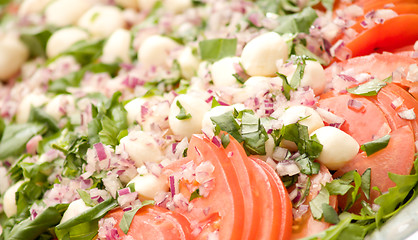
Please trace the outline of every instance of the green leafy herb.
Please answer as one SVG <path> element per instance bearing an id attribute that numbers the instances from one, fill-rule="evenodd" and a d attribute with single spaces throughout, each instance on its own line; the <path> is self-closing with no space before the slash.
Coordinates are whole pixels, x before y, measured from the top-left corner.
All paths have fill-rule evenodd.
<path id="1" fill-rule="evenodd" d="M 228 144 L 229 146 L 230 140 L 229 135 L 227 134 L 222 134 L 221 137 L 221 141 L 223 148 L 227 148 Z"/>
<path id="2" fill-rule="evenodd" d="M 324 221 L 329 222 L 327 223 L 337 224 L 340 220 L 337 213 L 333 207 L 328 204 L 324 203 L 322 205 L 322 210 L 324 218 Z"/>
<path id="3" fill-rule="evenodd" d="M 234 56 L 236 52 L 237 43 L 237 39 L 223 39 L 219 38 L 221 39 L 213 39 L 201 41 L 200 40 L 199 45 L 200 55 L 202 60 L 214 61 L 230 56 Z"/>
<path id="4" fill-rule="evenodd" d="M 83 66 L 84 66 L 93 62 L 99 58 L 102 54 L 103 44 L 104 46 L 104 40 L 94 41 L 93 42 L 84 40 L 78 42 L 74 44 L 68 49 L 67 50 L 51 60 L 52 61 L 64 55 L 69 55 L 74 57 L 77 61 L 79 63 Z"/>
<path id="5" fill-rule="evenodd" d="M 215 97 L 213 97 L 212 100 L 211 108 L 214 108 L 218 106 L 221 106 L 218 101 L 217 101 Z"/>
<path id="6" fill-rule="evenodd" d="M 240 133 L 240 127 L 236 120 L 235 121 L 234 115 L 232 111 L 230 111 L 225 113 L 218 116 L 212 116 L 211 119 L 214 124 L 222 130 L 225 131 L 235 138 L 238 142 L 242 142 L 244 140 L 243 139 Z"/>
<path id="7" fill-rule="evenodd" d="M 308 8 L 304 8 L 301 12 L 284 16 L 280 16 L 277 20 L 278 23 L 280 23 L 279 26 L 274 29 L 274 31 L 280 34 L 291 33 L 309 33 L 309 29 L 310 27 L 318 16 L 315 11 L 315 10 L 310 7 L 306 7 Z"/>
<path id="8" fill-rule="evenodd" d="M 319 62 L 321 65 L 326 66 L 327 66 L 327 62 L 322 58 L 313 53 L 307 48 L 302 44 L 300 43 L 296 44 L 295 43 L 294 48 L 295 54 L 298 56 L 305 56 L 311 59 L 313 59 Z"/>
<path id="9" fill-rule="evenodd" d="M 264 128 L 261 124 L 260 119 L 253 114 L 254 113 L 243 112 L 242 116 L 241 131 L 241 135 L 244 141 L 244 147 L 248 155 L 253 154 L 264 155 L 266 154 L 265 149 L 265 143 L 268 139 L 268 136 Z"/>
<path id="10" fill-rule="evenodd" d="M 81 189 L 76 189 L 76 190 L 80 197 L 86 205 L 86 206 L 93 207 L 94 205 L 94 203 L 89 194 L 85 191 Z"/>
<path id="11" fill-rule="evenodd" d="M 367 199 L 371 198 L 370 197 L 370 193 L 371 175 L 371 169 L 369 168 L 365 170 L 361 177 L 361 188 Z"/>
<path id="12" fill-rule="evenodd" d="M 141 208 L 145 206 L 154 204 L 154 201 L 152 200 L 145 200 L 147 201 L 143 201 L 141 205 L 132 209 L 132 210 L 124 212 L 123 216 L 119 224 L 119 226 L 124 233 L 127 234 L 129 230 L 130 226 L 135 215 Z"/>
<path id="13" fill-rule="evenodd" d="M 199 192 L 199 189 L 197 189 L 193 192 L 192 193 L 190 197 L 189 201 L 190 203 L 193 199 L 197 198 L 202 197 Z"/>
<path id="14" fill-rule="evenodd" d="M 375 79 L 360 85 L 352 88 L 348 88 L 347 91 L 352 94 L 366 96 L 375 96 L 380 90 L 382 88 L 392 81 L 392 77 L 391 76 L 383 80 Z"/>
<path id="15" fill-rule="evenodd" d="M 192 118 L 191 114 L 186 112 L 185 108 L 184 108 L 180 102 L 180 101 L 177 100 L 176 103 L 177 107 L 179 107 L 180 111 L 178 115 L 175 117 L 180 120 L 184 120 Z"/>
<path id="16" fill-rule="evenodd" d="M 282 77 L 283 83 L 283 87 L 282 91 L 287 100 L 290 100 L 290 92 L 292 89 L 292 88 L 289 83 L 286 76 L 282 74 L 278 73 L 277 74 L 281 79 Z"/>
<path id="17" fill-rule="evenodd" d="M 315 198 L 310 201 L 309 204 L 312 214 L 312 216 L 316 219 L 321 219 L 323 215 L 323 207 L 322 209 L 323 204 L 325 204 L 329 205 L 329 193 L 327 189 L 323 187 Z"/>
<path id="18" fill-rule="evenodd" d="M 328 10 L 326 11 L 331 11 L 333 10 L 334 0 L 321 0 L 322 5 Z"/>
<path id="19" fill-rule="evenodd" d="M 28 121 L 31 122 L 42 124 L 43 122 L 47 127 L 48 131 L 47 135 L 49 133 L 51 134 L 56 132 L 59 130 L 58 123 L 56 120 L 40 108 L 36 108 L 32 106 L 30 112 L 29 118 Z"/>
<path id="20" fill-rule="evenodd" d="M 299 86 L 302 79 L 303 78 L 305 69 L 306 63 L 303 57 L 299 59 L 301 60 L 297 61 L 297 67 L 294 74 L 293 75 L 289 83 L 290 87 L 292 87 L 292 89 L 297 89 Z"/>
<path id="21" fill-rule="evenodd" d="M 64 167 L 63 172 L 63 176 L 69 177 L 73 177 L 78 176 L 82 174 L 82 167 L 86 160 L 86 153 L 88 148 L 90 147 L 89 140 L 85 135 L 81 137 L 75 137 L 70 139 L 68 145 L 66 141 L 54 143 L 53 142 L 52 147 L 63 152 L 66 157 L 63 165 Z"/>
<path id="22" fill-rule="evenodd" d="M 0 140 L 2 136 L 5 128 L 6 126 L 6 125 L 3 118 L 0 117 Z"/>
<path id="23" fill-rule="evenodd" d="M 307 126 L 297 123 L 293 123 L 295 124 L 291 124 L 283 126 L 280 132 L 280 136 L 285 139 L 294 142 L 298 147 L 298 149 L 301 154 L 306 154 L 310 159 L 314 159 L 318 158 L 322 150 L 322 146 L 319 142 L 315 135 L 309 138 L 309 135 Z"/>
<path id="24" fill-rule="evenodd" d="M 3 159 L 7 157 L 20 154 L 24 151 L 26 143 L 34 136 L 41 133 L 45 130 L 45 125 L 36 123 L 27 123 L 25 124 L 17 124 L 7 125 L 4 130 L 3 135 L 0 142 L 0 159 Z"/>
<path id="25" fill-rule="evenodd" d="M 295 159 L 295 161 L 300 169 L 301 172 L 305 174 L 310 175 L 319 173 L 320 168 L 320 164 L 317 162 L 313 162 L 310 158 L 305 155 L 307 154 L 303 154 L 301 155 Z"/>
<path id="26" fill-rule="evenodd" d="M 361 149 L 366 152 L 367 156 L 369 156 L 385 148 L 389 144 L 390 136 L 391 135 L 386 135 L 378 139 L 365 143 L 361 145 Z"/>
<path id="27" fill-rule="evenodd" d="M 35 27 L 34 27 L 23 29 L 20 35 L 20 38 L 22 41 L 28 48 L 30 52 L 31 57 L 46 57 L 46 45 L 48 40 L 52 34 L 54 30 L 50 28 L 40 27 L 41 26 L 37 26 Z"/>

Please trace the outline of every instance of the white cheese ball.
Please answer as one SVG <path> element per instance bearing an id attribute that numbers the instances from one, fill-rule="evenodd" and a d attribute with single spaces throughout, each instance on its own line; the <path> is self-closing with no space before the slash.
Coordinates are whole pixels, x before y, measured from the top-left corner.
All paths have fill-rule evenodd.
<path id="1" fill-rule="evenodd" d="M 308 130 L 309 134 L 318 129 L 319 128 L 323 127 L 324 125 L 323 121 L 321 117 L 313 108 L 301 105 L 297 106 L 292 106 L 287 109 L 279 119 L 283 122 L 284 125 L 287 125 L 292 124 L 297 122 L 303 125 L 308 127 Z M 299 120 L 302 119 L 304 120 Z"/>
<path id="2" fill-rule="evenodd" d="M 67 27 L 69 28 L 64 28 L 57 31 L 52 34 L 47 43 L 46 50 L 46 52 L 49 58 L 55 57 L 66 50 L 74 44 L 79 41 L 88 39 L 88 35 L 85 31 L 75 27 Z"/>
<path id="3" fill-rule="evenodd" d="M 124 107 L 127 112 L 127 119 L 129 124 L 133 124 L 137 119 L 141 117 L 141 110 L 142 106 L 146 101 L 145 99 L 139 98 L 135 98 L 126 104 Z"/>
<path id="4" fill-rule="evenodd" d="M 47 6 L 45 12 L 46 22 L 49 24 L 61 27 L 69 25 L 75 24 L 83 14 L 85 12 L 92 6 L 92 2 L 88 0 L 56 0 Z"/>
<path id="5" fill-rule="evenodd" d="M 149 133 L 142 131 L 131 131 L 128 135 L 120 140 L 120 144 L 134 162 L 136 167 L 140 167 L 145 162 L 160 162 L 162 159 L 162 155 L 160 147 L 156 141 Z"/>
<path id="6" fill-rule="evenodd" d="M 325 165 L 328 168 L 332 170 L 337 170 L 345 165 L 345 164 L 356 156 L 358 152 L 360 147 L 354 138 L 349 135 L 341 130 L 335 127 L 325 126 L 314 131 L 311 135 L 316 135 L 319 141 L 323 146 L 322 152 L 318 158 L 318 161 Z"/>
<path id="7" fill-rule="evenodd" d="M 131 35 L 129 31 L 124 29 L 119 29 L 114 32 L 106 42 L 103 48 L 103 53 L 101 58 L 102 62 L 107 63 L 113 63 L 119 60 L 126 63 L 130 63 L 131 61 L 129 51 L 131 44 Z"/>
<path id="8" fill-rule="evenodd" d="M 277 88 L 282 86 L 282 79 L 277 77 L 273 78 L 269 77 L 253 76 L 255 77 L 251 77 L 244 83 L 244 87 L 232 97 L 234 97 L 234 102 L 243 102 L 248 99 L 256 97 L 258 95 L 262 95 L 267 91 L 268 91 L 273 88 L 277 89 Z"/>
<path id="9" fill-rule="evenodd" d="M 156 3 L 158 1 L 156 0 L 137 0 L 137 3 L 140 10 L 148 11 L 152 9 Z"/>
<path id="10" fill-rule="evenodd" d="M 81 214 L 90 209 L 92 208 L 88 206 L 87 206 L 81 198 L 70 203 L 66 211 L 65 211 L 61 220 L 60 223 L 63 223 L 69 220 L 70 219 L 75 217 Z"/>
<path id="11" fill-rule="evenodd" d="M 48 103 L 45 107 L 45 112 L 54 118 L 54 119 L 59 120 L 65 115 L 67 114 L 67 110 L 73 108 L 74 106 L 74 96 L 65 94 L 61 94 L 56 96 L 50 101 Z"/>
<path id="12" fill-rule="evenodd" d="M 163 178 L 159 178 L 152 174 L 148 173 L 143 175 L 138 175 L 129 182 L 128 185 L 132 183 L 136 184 L 135 185 L 135 191 L 139 194 L 142 199 L 142 200 L 147 199 L 152 200 L 150 199 L 154 199 L 155 195 L 159 192 L 166 192 L 170 189 L 169 188 L 166 182 Z"/>
<path id="13" fill-rule="evenodd" d="M 44 104 L 49 100 L 45 95 L 36 93 L 32 93 L 27 95 L 26 95 L 20 103 L 18 108 L 17 111 L 17 117 L 16 119 L 17 123 L 26 123 L 28 120 L 32 106 L 37 107 L 38 107 Z"/>
<path id="14" fill-rule="evenodd" d="M 16 197 L 16 193 L 17 191 L 24 182 L 22 181 L 20 181 L 8 188 L 3 197 L 3 208 L 5 213 L 7 217 L 10 217 L 16 214 L 17 212 Z"/>
<path id="15" fill-rule="evenodd" d="M 202 129 L 206 132 L 215 130 L 214 129 L 214 125 L 211 119 L 211 117 L 219 116 L 225 113 L 230 111 L 234 111 L 235 108 L 237 111 L 241 111 L 245 109 L 245 106 L 242 104 L 233 104 L 235 105 L 225 106 L 217 106 L 211 109 L 207 112 L 204 115 L 202 122 Z"/>
<path id="16" fill-rule="evenodd" d="M 141 45 L 138 52 L 138 60 L 143 64 L 148 67 L 153 66 L 158 66 L 167 67 L 167 59 L 171 51 L 179 47 L 179 44 L 170 38 L 158 35 L 154 35 L 145 39 Z"/>
<path id="17" fill-rule="evenodd" d="M 300 86 L 303 87 L 308 87 L 312 88 L 316 96 L 322 93 L 325 88 L 326 82 L 325 76 L 325 72 L 323 68 L 320 63 L 316 61 L 306 60 L 306 63 L 303 78 L 301 79 Z M 293 74 L 288 75 L 288 80 L 290 80 L 293 76 L 296 69 L 296 64 L 292 73 Z"/>
<path id="18" fill-rule="evenodd" d="M 200 133 L 202 126 L 202 122 L 204 114 L 209 111 L 210 107 L 208 103 L 201 99 L 197 97 L 190 95 L 184 94 L 176 97 L 170 107 L 169 119 L 169 123 L 170 127 L 174 134 L 187 137 L 190 139 L 191 135 L 196 133 Z M 180 112 L 180 109 L 177 105 L 177 100 L 185 110 L 186 114 L 190 114 L 191 118 L 181 120 L 176 117 Z"/>
<path id="19" fill-rule="evenodd" d="M 284 39 L 278 34 L 274 32 L 268 32 L 257 37 L 247 43 L 242 52 L 241 58 L 243 67 L 249 75 L 254 76 L 274 76 L 277 70 L 276 63 L 281 58 L 283 61 L 287 60 L 288 54 L 288 48 L 286 43 Z"/>
<path id="20" fill-rule="evenodd" d="M 180 13 L 192 7 L 192 1 L 190 0 L 164 0 L 163 2 L 163 6 L 168 12 L 175 13 Z"/>
<path id="21" fill-rule="evenodd" d="M 136 0 L 116 0 L 115 3 L 125 8 L 129 8 L 136 9 L 138 8 L 138 1 Z"/>
<path id="22" fill-rule="evenodd" d="M 211 67 L 211 74 L 213 82 L 216 87 L 221 87 L 237 85 L 237 79 L 232 75 L 237 73 L 235 69 L 234 64 L 239 64 L 241 58 L 237 57 L 227 57 L 213 63 Z"/>
<path id="23" fill-rule="evenodd" d="M 182 51 L 177 59 L 178 62 L 180 66 L 182 74 L 183 77 L 187 79 L 191 79 L 195 74 L 199 66 L 199 59 L 195 56 L 194 56 L 191 48 L 189 47 L 185 47 Z"/>
<path id="24" fill-rule="evenodd" d="M 22 66 L 26 60 L 29 56 L 29 51 L 25 44 L 21 42 L 19 38 L 13 34 L 7 34 L 4 36 L 0 36 L 0 81 L 4 81 L 10 78 L 19 71 Z"/>
<path id="25" fill-rule="evenodd" d="M 52 1 L 50 0 L 24 0 L 20 5 L 18 12 L 18 16 L 21 17 L 23 17 L 29 14 L 35 13 L 39 13 Z"/>
<path id="26" fill-rule="evenodd" d="M 110 36 L 116 30 L 125 26 L 123 15 L 121 10 L 115 6 L 102 6 L 98 5 L 91 8 L 86 12 L 82 15 L 78 22 L 78 26 L 85 28 L 89 32 L 90 32 L 92 36 L 99 38 L 105 38 Z"/>

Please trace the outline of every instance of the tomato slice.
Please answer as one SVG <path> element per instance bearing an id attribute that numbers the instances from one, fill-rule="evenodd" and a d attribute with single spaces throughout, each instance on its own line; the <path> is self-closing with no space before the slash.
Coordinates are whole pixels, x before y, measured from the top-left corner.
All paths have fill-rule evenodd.
<path id="1" fill-rule="evenodd" d="M 391 130 L 390 126 L 383 112 L 371 101 L 363 97 L 357 97 L 346 94 L 339 95 L 322 99 L 317 103 L 319 107 L 329 110 L 335 114 L 345 119 L 345 121 L 340 128 L 342 130 L 353 137 L 360 144 L 362 144 L 376 139 L 382 137 L 390 132 Z M 349 106 L 349 101 L 358 101 L 363 107 L 358 110 Z"/>
<path id="2" fill-rule="evenodd" d="M 178 239 L 187 240 L 192 239 L 190 224 L 186 218 L 180 214 L 175 212 L 170 212 L 169 210 L 155 206 L 145 206 L 138 211 L 132 221 L 131 226 L 127 234 L 135 239 L 141 240 L 144 239 Z M 109 212 L 106 216 L 106 218 L 112 217 L 118 222 L 114 227 L 117 229 L 119 236 L 126 236 L 119 227 L 119 225 L 124 213 L 122 209 L 118 208 Z"/>
<path id="3" fill-rule="evenodd" d="M 391 138 L 387 147 L 369 156 L 362 152 L 335 173 L 333 177 L 338 177 L 351 170 L 357 170 L 361 175 L 366 169 L 371 168 L 371 187 L 376 186 L 380 189 L 381 192 L 386 192 L 390 187 L 394 187 L 395 183 L 389 179 L 388 174 L 390 172 L 397 174 L 405 175 L 409 174 L 413 166 L 415 149 L 413 133 L 409 126 L 404 126 L 395 130 L 390 134 Z M 369 203 L 372 203 L 379 194 L 376 190 L 371 190 Z M 357 204 L 351 209 L 355 212 L 361 210 L 361 205 Z M 340 202 L 344 205 L 344 199 Z M 361 199 L 365 200 L 364 195 Z"/>
<path id="4" fill-rule="evenodd" d="M 418 26 L 418 14 L 404 14 L 387 20 L 382 24 L 377 24 L 373 27 L 364 31 L 351 41 L 346 44 L 346 47 L 352 51 L 352 57 L 363 56 L 374 52 L 391 51 L 400 47 L 414 44 L 418 37 L 418 28 L 410 26 Z"/>
<path id="5" fill-rule="evenodd" d="M 292 231 L 291 239 L 299 239 L 307 237 L 320 232 L 329 228 L 331 224 L 323 221 L 319 221 L 314 219 L 312 215 L 310 209 L 306 213 L 299 218 L 295 220 Z M 332 176 L 329 171 L 325 166 L 321 164 L 320 170 L 318 174 L 314 175 L 310 178 L 311 182 L 310 192 L 305 201 L 304 204 L 308 204 L 312 199 L 316 197 L 321 189 L 322 185 L 333 180 Z M 336 196 L 330 196 L 330 205 L 336 209 L 337 209 L 337 200 Z"/>

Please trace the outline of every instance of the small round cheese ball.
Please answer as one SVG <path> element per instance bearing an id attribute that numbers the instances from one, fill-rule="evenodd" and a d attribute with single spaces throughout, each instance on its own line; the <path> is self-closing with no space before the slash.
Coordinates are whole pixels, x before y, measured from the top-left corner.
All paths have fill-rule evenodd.
<path id="1" fill-rule="evenodd" d="M 199 61 L 197 57 L 193 55 L 192 50 L 190 47 L 185 47 L 180 54 L 177 60 L 180 66 L 182 74 L 183 77 L 187 79 L 191 79 L 195 74 L 199 66 Z"/>
<path id="2" fill-rule="evenodd" d="M 24 182 L 22 181 L 20 181 L 8 188 L 3 197 L 3 208 L 5 213 L 7 217 L 10 217 L 16 214 L 17 212 L 16 197 L 16 193 L 17 191 Z"/>
<path id="3" fill-rule="evenodd" d="M 243 102 L 248 99 L 251 98 L 255 97 L 260 94 L 264 94 L 267 91 L 273 88 L 277 89 L 282 86 L 282 82 L 281 78 L 275 77 L 276 78 L 269 77 L 253 76 L 255 77 L 251 77 L 244 83 L 244 87 L 238 92 L 234 95 L 234 102 Z"/>
<path id="4" fill-rule="evenodd" d="M 356 156 L 358 152 L 360 147 L 356 140 L 352 137 L 338 128 L 327 126 L 318 129 L 310 135 L 316 135 L 319 141 L 323 146 L 322 152 L 317 160 L 331 170 L 337 170 L 345 165 L 345 164 Z"/>
<path id="5" fill-rule="evenodd" d="M 227 57 L 214 62 L 211 68 L 211 74 L 213 82 L 216 87 L 221 87 L 237 85 L 237 79 L 232 75 L 237 73 L 236 72 L 234 65 L 239 63 L 241 58 L 237 57 Z"/>
<path id="6" fill-rule="evenodd" d="M 44 104 L 49 100 L 45 95 L 36 93 L 32 93 L 27 95 L 26 95 L 20 103 L 18 108 L 17 111 L 17 117 L 16 119 L 17 123 L 26 123 L 28 120 L 32 106 L 37 107 L 38 107 Z"/>
<path id="7" fill-rule="evenodd" d="M 29 52 L 26 46 L 16 35 L 12 34 L 7 34 L 3 36 L 0 35 L 0 81 L 6 81 L 19 71 L 22 66 L 26 60 L 29 56 Z"/>
<path id="8" fill-rule="evenodd" d="M 88 0 L 56 0 L 49 4 L 46 8 L 45 12 L 46 22 L 49 24 L 57 26 L 62 27 L 69 25 L 75 24 L 83 14 L 85 12 L 92 6 L 92 2 Z"/>
<path id="9" fill-rule="evenodd" d="M 288 125 L 297 122 L 308 127 L 308 130 L 309 134 L 316 130 L 317 129 L 323 127 L 324 125 L 323 121 L 321 117 L 313 108 L 301 105 L 297 106 L 292 106 L 287 109 L 286 110 L 280 118 L 284 125 Z"/>
<path id="10" fill-rule="evenodd" d="M 323 68 L 319 62 L 310 60 L 305 60 L 306 64 L 305 66 L 303 78 L 301 79 L 300 86 L 302 87 L 306 87 L 304 86 L 310 87 L 314 91 L 315 95 L 318 95 L 322 93 L 325 88 L 326 82 L 325 76 L 325 72 Z M 288 79 L 290 80 L 293 76 L 295 70 L 294 69 L 292 74 L 288 75 Z M 296 69 L 296 66 L 293 68 Z"/>
<path id="11" fill-rule="evenodd" d="M 64 28 L 57 31 L 52 34 L 47 43 L 46 50 L 46 52 L 49 58 L 55 57 L 66 50 L 74 44 L 79 41 L 88 39 L 88 35 L 85 31 L 80 29 L 76 27 L 67 27 L 69 28 Z"/>
<path id="12" fill-rule="evenodd" d="M 63 223 L 74 217 L 75 217 L 92 208 L 88 206 L 87 206 L 81 198 L 70 203 L 66 211 L 65 211 L 61 220 L 60 223 Z"/>
<path id="13" fill-rule="evenodd" d="M 55 97 L 50 101 L 48 103 L 45 107 L 45 112 L 51 116 L 58 121 L 62 117 L 67 114 L 67 110 L 73 108 L 74 106 L 74 98 L 72 95 L 64 94 L 60 94 Z"/>
<path id="14" fill-rule="evenodd" d="M 133 124 L 137 119 L 141 117 L 141 110 L 142 106 L 146 101 L 145 99 L 139 98 L 135 98 L 126 104 L 124 107 L 127 112 L 127 116 L 128 122 L 129 124 Z"/>
<path id="15" fill-rule="evenodd" d="M 187 137 L 190 139 L 191 135 L 196 133 L 200 133 L 202 126 L 202 120 L 204 115 L 210 108 L 209 104 L 203 100 L 197 97 L 188 94 L 184 94 L 176 97 L 170 107 L 169 122 L 170 127 L 174 134 Z M 178 101 L 186 113 L 191 115 L 191 117 L 187 119 L 182 120 L 177 118 L 180 112 L 180 108 L 177 104 Z"/>
<path id="16" fill-rule="evenodd" d="M 20 5 L 19 7 L 18 14 L 19 17 L 23 17 L 29 14 L 35 13 L 39 13 L 52 1 L 50 0 L 24 0 Z"/>
<path id="17" fill-rule="evenodd" d="M 103 5 L 98 5 L 91 8 L 86 12 L 82 15 L 78 22 L 78 26 L 86 29 L 93 36 L 97 38 L 105 38 L 110 36 L 116 30 L 125 26 L 123 15 L 121 10 L 115 6 Z"/>
<path id="18" fill-rule="evenodd" d="M 115 3 L 125 8 L 129 8 L 136 9 L 138 8 L 138 1 L 136 0 L 116 0 Z"/>
<path id="19" fill-rule="evenodd" d="M 241 58 L 242 64 L 247 73 L 252 76 L 274 76 L 277 70 L 276 63 L 280 58 L 284 61 L 287 60 L 288 54 L 288 47 L 284 39 L 278 34 L 274 32 L 269 32 L 261 35 L 251 40 L 244 48 L 242 52 Z"/>
<path id="20" fill-rule="evenodd" d="M 106 42 L 103 48 L 103 53 L 101 58 L 102 62 L 107 63 L 113 63 L 119 60 L 126 63 L 130 63 L 131 61 L 129 54 L 129 51 L 131 43 L 131 35 L 129 31 L 124 29 L 119 29 L 112 33 L 112 34 Z"/>
<path id="21" fill-rule="evenodd" d="M 148 173 L 143 175 L 138 175 L 129 182 L 128 185 L 132 183 L 136 184 L 135 185 L 135 190 L 139 195 L 142 200 L 147 199 L 149 200 L 154 199 L 155 195 L 159 192 L 166 192 L 170 189 L 169 188 L 166 182 L 163 178 L 159 178 L 152 174 Z"/>
<path id="22" fill-rule="evenodd" d="M 171 51 L 178 47 L 180 45 L 170 38 L 158 35 L 154 35 L 145 39 L 141 45 L 138 51 L 138 61 L 148 67 L 153 66 L 158 66 L 167 67 L 167 59 Z"/>
<path id="23" fill-rule="evenodd" d="M 162 155 L 160 147 L 156 141 L 149 133 L 142 131 L 131 131 L 128 135 L 120 140 L 120 144 L 125 150 L 128 154 L 131 159 L 135 162 L 135 167 L 140 167 L 145 162 L 160 162 L 162 159 Z"/>
<path id="24" fill-rule="evenodd" d="M 180 13 L 192 7 L 192 1 L 190 0 L 164 0 L 163 5 L 164 8 L 168 11 L 172 13 Z"/>

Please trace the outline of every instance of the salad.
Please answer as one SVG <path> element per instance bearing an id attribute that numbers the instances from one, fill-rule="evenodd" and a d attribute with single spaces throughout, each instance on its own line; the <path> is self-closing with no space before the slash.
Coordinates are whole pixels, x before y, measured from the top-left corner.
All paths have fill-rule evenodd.
<path id="1" fill-rule="evenodd" d="M 418 27 L 418 3 L 410 0 L 327 0 L 283 1 L 263 0 L 8 0 L 0 2 L 0 207 L 1 239 L 83 239 L 211 239 L 413 239 L 417 237 L 418 139 Z"/>

